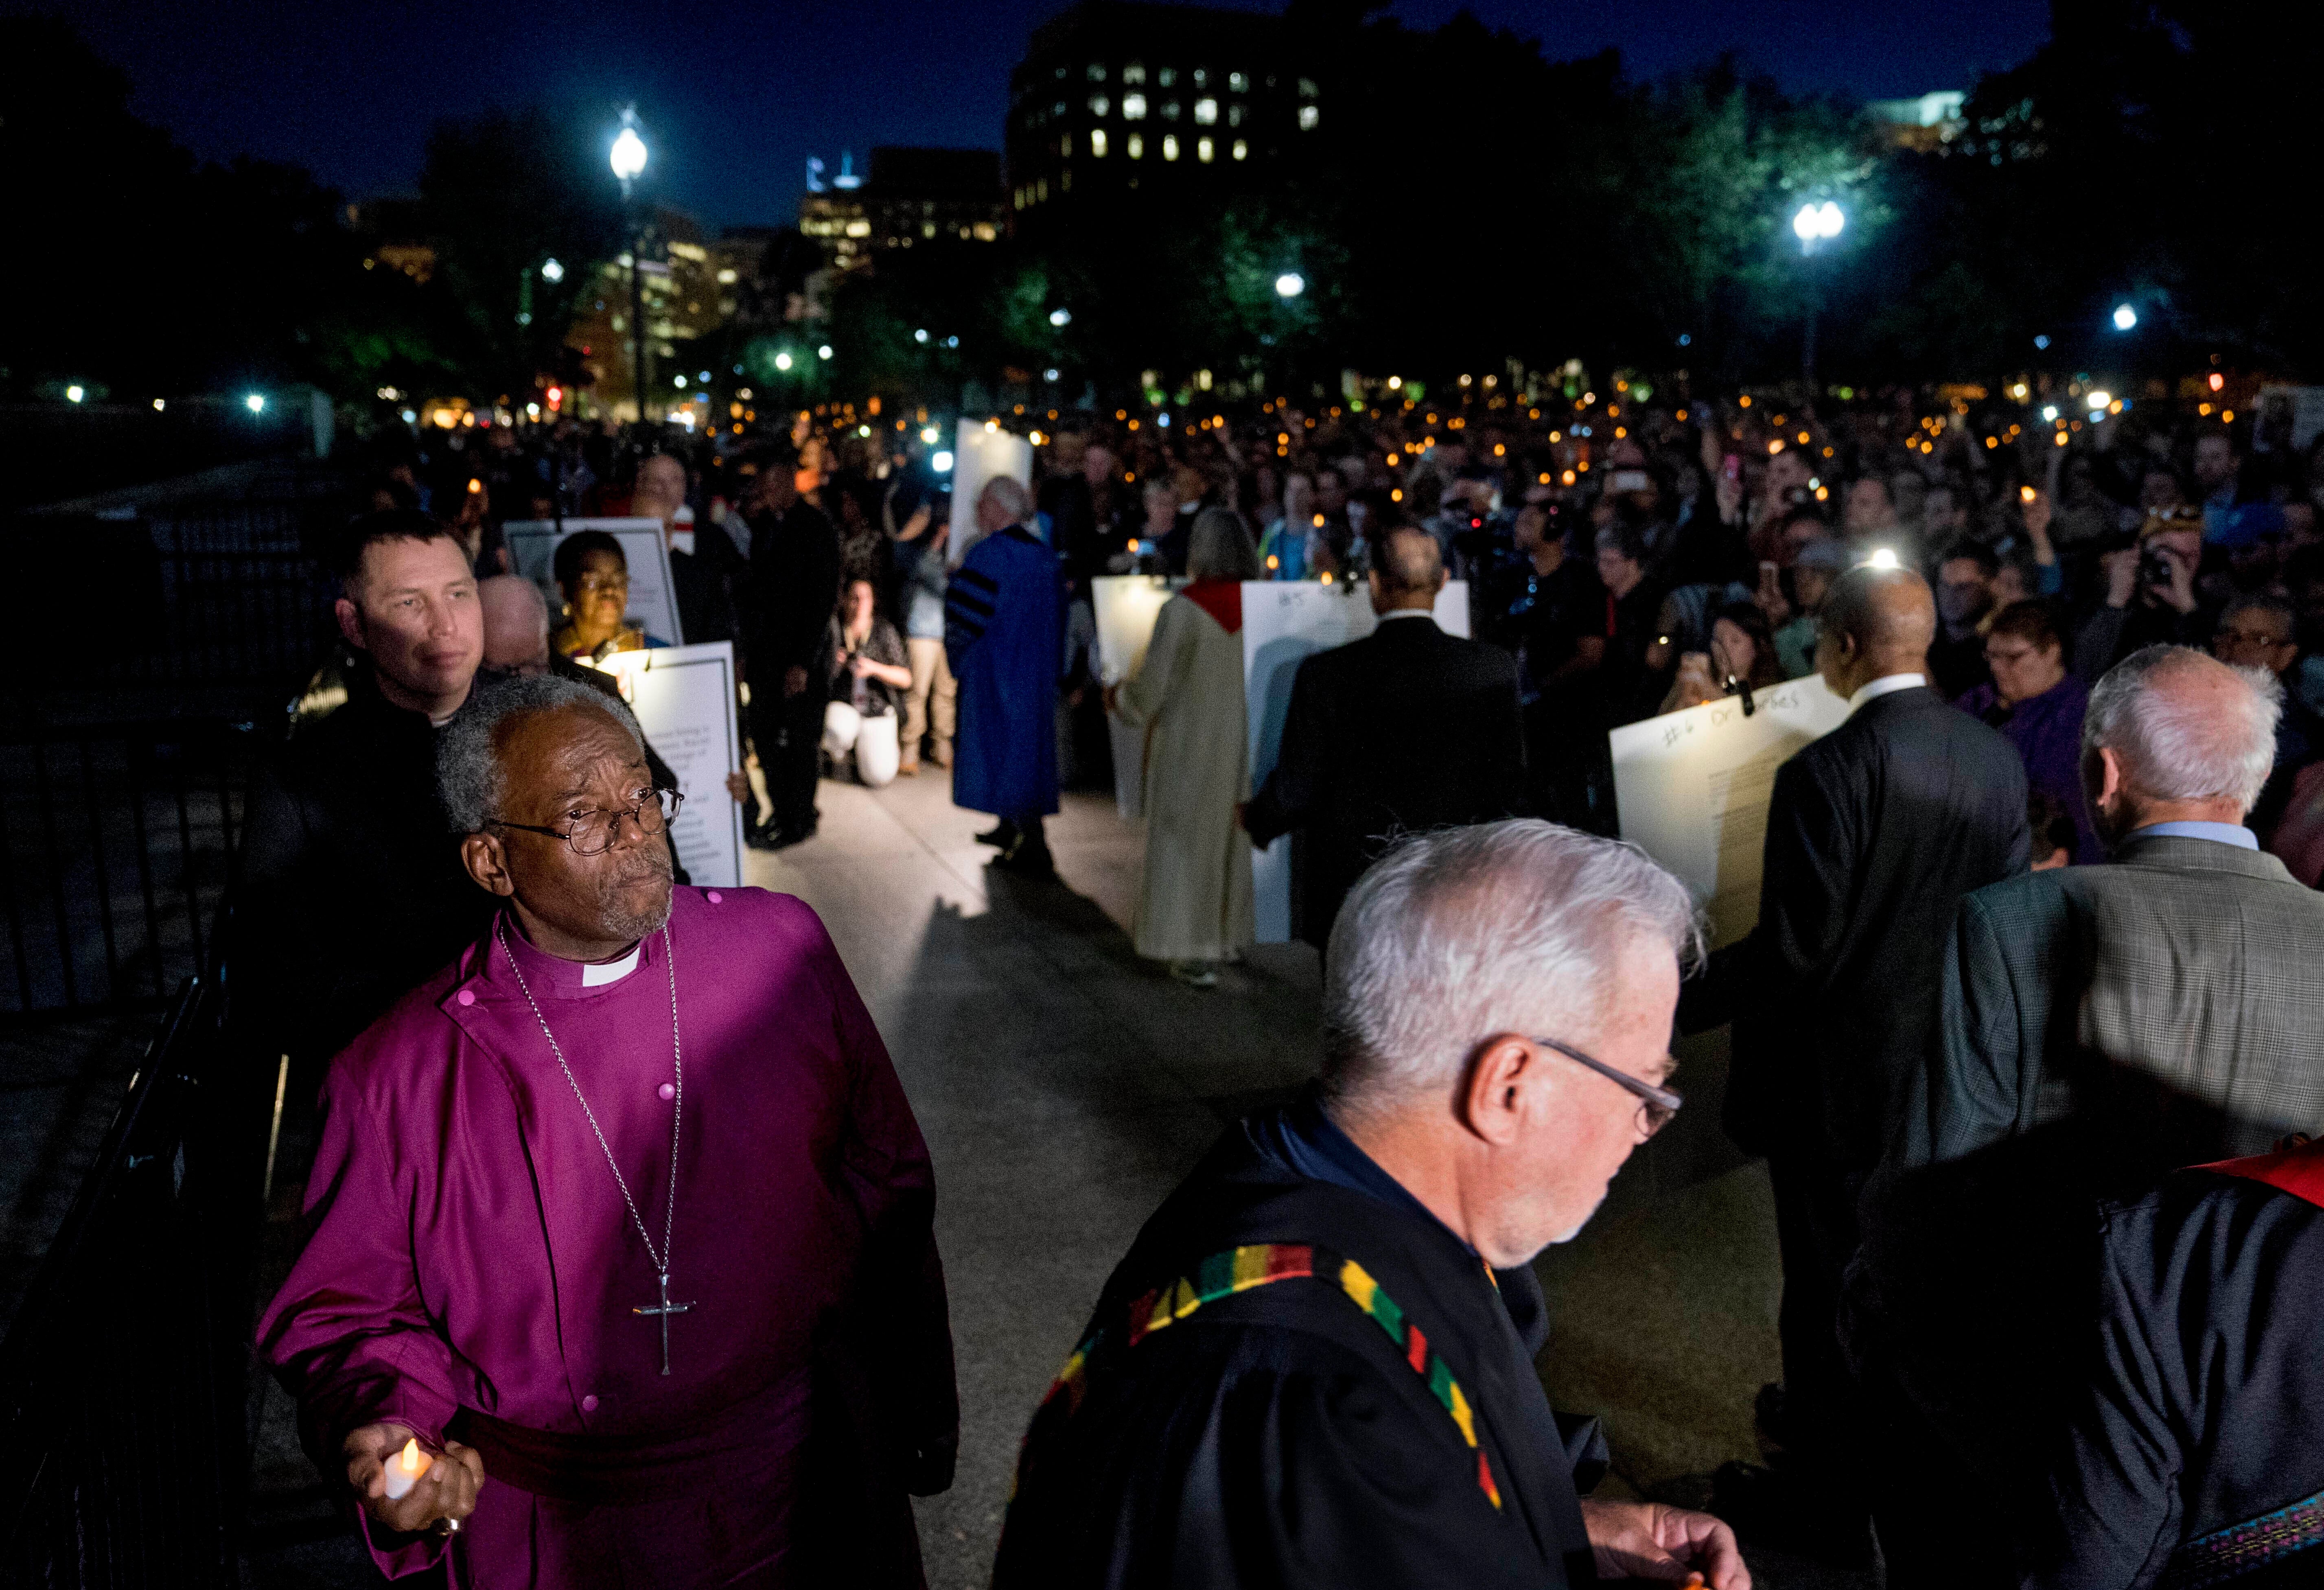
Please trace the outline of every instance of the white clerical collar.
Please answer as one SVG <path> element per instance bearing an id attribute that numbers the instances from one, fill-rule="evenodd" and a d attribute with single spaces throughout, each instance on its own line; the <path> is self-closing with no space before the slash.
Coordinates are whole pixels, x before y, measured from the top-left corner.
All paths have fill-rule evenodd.
<path id="1" fill-rule="evenodd" d="M 631 974 L 639 965 L 642 950 L 642 940 L 624 957 L 617 960 L 601 963 L 584 963 L 582 966 L 582 984 L 584 987 L 595 987 L 617 982 Z"/>
<path id="2" fill-rule="evenodd" d="M 1925 675 L 1918 671 L 1884 676 L 1868 682 L 1850 697 L 1848 704 L 1851 711 L 1879 697 L 1904 689 L 1923 687 L 1926 683 Z"/>

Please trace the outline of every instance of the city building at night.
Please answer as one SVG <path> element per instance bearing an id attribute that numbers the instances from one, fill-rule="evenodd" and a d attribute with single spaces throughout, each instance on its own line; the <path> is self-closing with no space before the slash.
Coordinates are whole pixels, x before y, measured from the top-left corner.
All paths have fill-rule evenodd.
<path id="1" fill-rule="evenodd" d="M 997 153 L 987 150 L 885 146 L 872 151 L 869 177 L 858 177 L 844 157 L 839 176 L 825 180 L 820 162 L 810 162 L 807 190 L 801 196 L 798 231 L 822 248 L 828 266 L 838 274 L 870 264 L 876 253 L 942 238 L 985 242 L 996 241 L 1005 228 L 1009 210 Z"/>
<path id="2" fill-rule="evenodd" d="M 1006 135 L 1010 207 L 1019 227 L 1055 226 L 1082 206 L 1136 190 L 1144 195 L 1222 193 L 1259 184 L 1317 135 L 1329 111 L 1316 69 L 1299 60 L 1294 34 L 1278 17 L 1207 7 L 1087 0 L 1035 30 L 1026 57 L 1012 72 Z"/>

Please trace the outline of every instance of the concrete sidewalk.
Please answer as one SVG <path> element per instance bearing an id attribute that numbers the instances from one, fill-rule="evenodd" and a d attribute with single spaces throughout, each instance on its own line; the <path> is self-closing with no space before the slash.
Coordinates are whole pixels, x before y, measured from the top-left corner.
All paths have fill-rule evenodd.
<path id="1" fill-rule="evenodd" d="M 1060 881 L 1035 884 L 988 869 L 992 852 L 973 841 L 991 819 L 952 807 L 945 775 L 935 769 L 877 792 L 826 781 L 818 837 L 781 853 L 750 856 L 749 881 L 801 896 L 822 912 L 884 1033 L 934 1154 L 963 1400 L 963 1450 L 954 1488 L 918 1509 L 932 1586 L 965 1590 L 986 1583 L 1019 1439 L 1033 1408 L 1077 1337 L 1103 1279 L 1143 1221 L 1229 1120 L 1306 1081 L 1318 1058 L 1319 958 L 1303 945 L 1261 947 L 1208 994 L 1183 988 L 1134 955 L 1126 934 L 1142 841 L 1103 797 L 1073 795 L 1049 828 Z M 1778 1373 L 1775 1323 L 1779 1281 L 1765 1168 L 1742 1163 L 1717 1129 L 1724 1049 L 1716 1044 L 1682 1051 L 1688 1109 L 1633 1160 L 1583 1237 L 1540 1261 L 1557 1323 L 1543 1373 L 1558 1406 L 1607 1417 L 1617 1462 L 1607 1489 L 1698 1502 L 1720 1461 L 1753 1457 L 1752 1396 Z M 1753 1553 L 1762 1586 L 1857 1583 Z"/>

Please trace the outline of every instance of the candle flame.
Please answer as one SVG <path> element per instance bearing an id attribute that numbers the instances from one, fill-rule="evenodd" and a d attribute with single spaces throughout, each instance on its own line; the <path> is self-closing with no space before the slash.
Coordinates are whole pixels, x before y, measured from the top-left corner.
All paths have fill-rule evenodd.
<path id="1" fill-rule="evenodd" d="M 420 1472 L 427 1460 L 420 1453 L 415 1438 L 408 1440 L 401 1454 L 399 1461 L 405 1473 L 416 1475 Z"/>

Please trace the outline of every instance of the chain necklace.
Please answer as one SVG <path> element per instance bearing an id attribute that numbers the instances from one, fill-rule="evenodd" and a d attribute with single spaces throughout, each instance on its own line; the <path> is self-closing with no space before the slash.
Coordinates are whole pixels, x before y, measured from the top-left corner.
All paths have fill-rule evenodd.
<path id="1" fill-rule="evenodd" d="M 670 1181 L 665 1213 L 665 1234 L 659 1254 L 605 1137 L 505 938 L 504 918 L 495 922 L 494 933 L 542 1032 L 598 1142 L 649 1258 L 655 1269 L 660 1293 L 660 1306 L 632 1308 L 632 1313 L 659 1319 L 661 1332 L 662 1375 L 669 1375 L 669 1326 L 671 1316 L 691 1310 L 692 1303 L 672 1304 L 669 1296 L 669 1276 L 673 1245 L 675 1202 L 678 1187 L 678 1156 L 683 1098 L 682 1056 L 676 997 L 674 957 L 667 921 L 662 929 L 672 1019 L 674 1079 Z"/>

